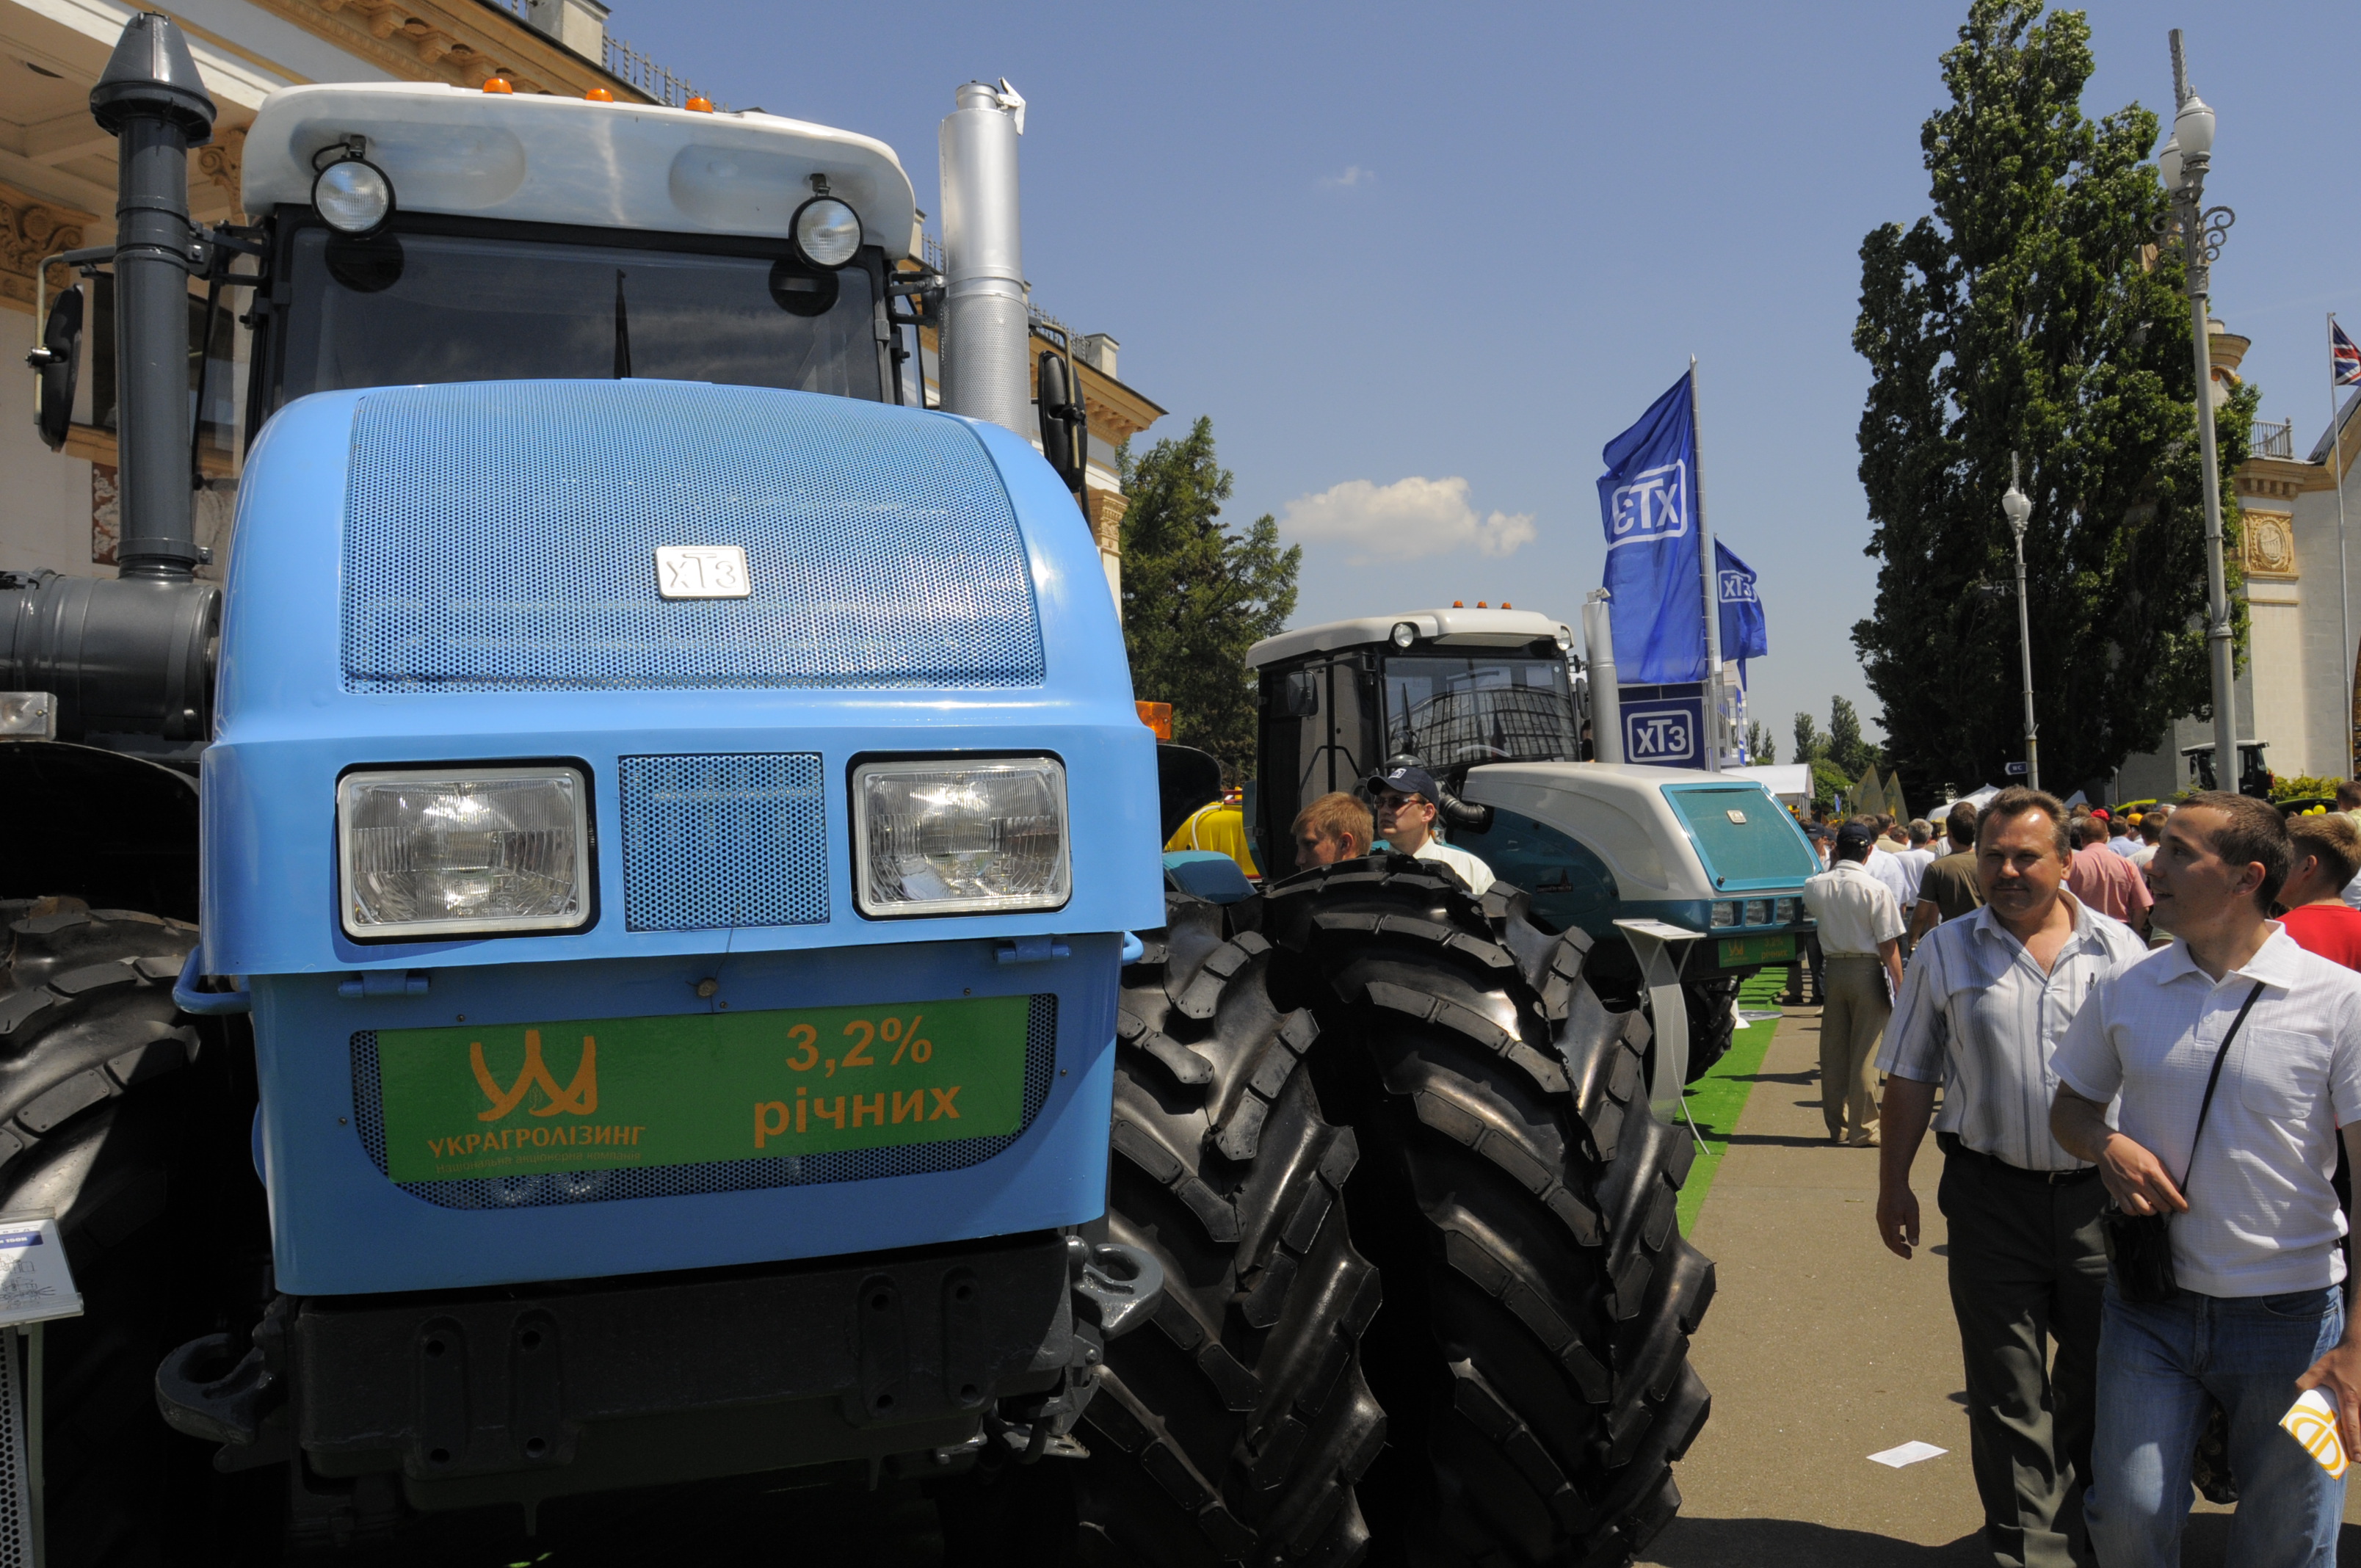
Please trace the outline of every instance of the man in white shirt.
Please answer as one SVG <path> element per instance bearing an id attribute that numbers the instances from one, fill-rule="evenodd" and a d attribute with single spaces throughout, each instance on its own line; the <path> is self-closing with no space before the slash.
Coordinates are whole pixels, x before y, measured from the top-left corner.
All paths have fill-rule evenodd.
<path id="1" fill-rule="evenodd" d="M 1892 1010 L 1890 985 L 1898 992 L 1903 976 L 1898 946 L 1904 925 L 1894 894 L 1862 863 L 1871 857 L 1874 828 L 1857 819 L 1838 829 L 1829 870 L 1807 879 L 1802 894 L 1806 910 L 1815 919 L 1823 957 L 1823 1001 L 1820 1033 L 1822 1108 L 1831 1139 L 1861 1147 L 1877 1145 L 1875 1055 L 1879 1038 Z"/>
<path id="2" fill-rule="evenodd" d="M 1474 894 L 1480 896 L 1495 880 L 1486 862 L 1473 854 L 1443 843 L 1433 833 L 1441 799 L 1440 786 L 1431 773 L 1421 768 L 1406 766 L 1371 775 L 1366 783 L 1372 795 L 1377 829 L 1393 850 L 1448 866 Z"/>
<path id="3" fill-rule="evenodd" d="M 1864 863 L 1865 869 L 1894 894 L 1898 908 L 1905 913 L 1915 899 L 1915 892 L 1897 850 L 1906 846 L 1890 843 L 1887 835 L 1892 819 L 1878 815 L 1866 815 L 1853 819 L 1871 830 L 1870 852 Z"/>
<path id="4" fill-rule="evenodd" d="M 1932 847 L 1933 832 L 1931 825 L 1924 819 L 1913 819 L 1908 826 L 1909 848 L 1895 852 L 1895 858 L 1903 863 L 1908 897 L 1901 903 L 1905 922 L 1909 920 L 1920 894 L 1924 872 L 1938 856 Z"/>
<path id="5" fill-rule="evenodd" d="M 1885 1073 L 1877 1224 L 1883 1243 L 1905 1261 L 1919 1240 L 1919 1207 L 1908 1174 L 1942 1085 L 1942 1111 L 1933 1121 L 1944 1161 L 1938 1199 L 1948 1223 L 1948 1281 L 1962 1346 L 1973 1475 L 1983 1508 L 1985 1544 L 2001 1568 L 2070 1568 L 2073 1527 L 2090 1475 L 2102 1299 L 2107 1272 L 2098 1222 L 2106 1196 L 2096 1169 L 2059 1146 L 2048 1128 L 2052 1054 L 2085 996 L 2103 974 L 2147 950 L 2130 928 L 2077 902 L 2064 886 L 2070 862 L 2063 806 L 2044 793 L 2013 787 L 1997 795 L 1977 820 L 1977 872 L 1988 902 L 1971 913 L 1929 928 L 1914 952 L 1877 1066 Z"/>
<path id="6" fill-rule="evenodd" d="M 2064 1148 L 2096 1164 L 2116 1205 L 2131 1216 L 2166 1214 L 2176 1292 L 2163 1302 L 2127 1302 L 2117 1280 L 2104 1301 L 2092 1486 L 2084 1508 L 2095 1551 L 2108 1568 L 2178 1563 L 2194 1448 L 2213 1399 L 2227 1413 L 2229 1465 L 2241 1494 L 2224 1559 L 2244 1568 L 2322 1568 L 2335 1562 L 2345 1489 L 2277 1426 L 2300 1390 L 2317 1387 L 2335 1409 L 2346 1453 L 2361 1452 L 2361 1317 L 2347 1312 L 2346 1266 L 2337 1245 L 2351 1223 L 2332 1189 L 2339 1135 L 2361 1157 L 2361 975 L 2304 950 L 2267 915 L 2290 865 L 2289 836 L 2276 809 L 2250 797 L 2206 792 L 2173 813 L 2149 871 L 2157 920 L 2176 940 L 2109 974 L 2084 1003 L 2056 1055 L 2052 1130 Z M 2118 1126 L 2109 1125 L 2107 1103 L 2120 1094 Z"/>

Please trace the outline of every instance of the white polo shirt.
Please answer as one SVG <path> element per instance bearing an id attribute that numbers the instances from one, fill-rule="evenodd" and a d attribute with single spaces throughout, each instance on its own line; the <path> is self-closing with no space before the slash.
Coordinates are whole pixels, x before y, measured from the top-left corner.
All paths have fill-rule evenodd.
<path id="1" fill-rule="evenodd" d="M 1496 879 L 1485 861 L 1472 853 L 1445 844 L 1431 836 L 1415 853 L 1415 858 L 1439 862 L 1451 868 L 1468 887 L 1471 893 L 1480 897 Z"/>
<path id="2" fill-rule="evenodd" d="M 1898 938 L 1905 929 L 1893 892 L 1859 861 L 1838 860 L 1829 870 L 1806 879 L 1802 894 L 1805 909 L 1815 919 L 1823 955 L 1829 957 L 1875 957 L 1882 943 Z"/>
<path id="3" fill-rule="evenodd" d="M 2246 1298 L 2326 1288 L 2345 1276 L 2337 1245 L 2346 1224 L 2332 1187 L 2339 1126 L 2361 1118 L 2361 975 L 2305 950 L 2277 924 L 2248 963 L 2214 982 L 2193 963 L 2182 940 L 2136 958 L 2100 981 L 2075 1016 L 2051 1063 L 2058 1077 L 2077 1094 L 2103 1104 L 2120 1096 L 2117 1127 L 2157 1157 L 2191 1204 L 2169 1224 L 2176 1277 L 2181 1287 L 2210 1297 Z M 2214 1054 L 2257 981 L 2264 986 L 2228 1055 L 2191 1171 L 2191 1139 Z"/>

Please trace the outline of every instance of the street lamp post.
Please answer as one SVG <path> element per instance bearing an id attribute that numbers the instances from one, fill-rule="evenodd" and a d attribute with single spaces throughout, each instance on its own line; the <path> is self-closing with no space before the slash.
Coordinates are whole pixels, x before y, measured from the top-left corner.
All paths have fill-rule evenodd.
<path id="1" fill-rule="evenodd" d="M 2170 38 L 2177 109 L 2173 133 L 2158 155 L 2158 170 L 2172 203 L 2172 213 L 2158 221 L 2159 238 L 2182 246 L 2189 288 L 2204 509 L 2209 604 L 2208 640 L 2212 678 L 2216 786 L 2235 791 L 2239 787 L 2233 624 L 2227 589 L 2207 323 L 2211 262 L 2217 258 L 2235 214 L 2226 207 L 2203 208 L 2203 189 L 2216 123 L 2216 115 L 2189 86 L 2180 29 L 2172 29 Z"/>
<path id="2" fill-rule="evenodd" d="M 2026 599 L 2026 575 L 2024 543 L 2032 504 L 2018 488 L 2018 466 L 2016 455 L 2012 453 L 2012 484 L 2002 499 L 2002 507 L 2014 534 L 2015 550 L 2016 596 L 2019 624 L 2023 685 L 2025 758 L 2029 788 L 2040 788 L 2029 637 L 2029 616 Z"/>

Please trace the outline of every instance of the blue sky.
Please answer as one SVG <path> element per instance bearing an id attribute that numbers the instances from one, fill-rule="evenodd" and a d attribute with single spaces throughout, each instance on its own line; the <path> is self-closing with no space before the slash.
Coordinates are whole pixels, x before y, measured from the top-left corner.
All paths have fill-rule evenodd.
<path id="1" fill-rule="evenodd" d="M 873 134 L 897 148 L 927 209 L 936 210 L 936 127 L 961 80 L 1006 76 L 1030 101 L 1024 150 L 1026 260 L 1037 302 L 1076 326 L 1121 339 L 1123 378 L 1173 412 L 1150 438 L 1207 413 L 1237 485 L 1234 521 L 1273 511 L 1307 537 L 1298 623 L 1482 598 L 1572 617 L 1599 576 L 1598 450 L 1699 356 L 1706 501 L 1715 531 L 1760 570 L 1773 652 L 1754 666 L 1753 709 L 1785 742 L 1795 708 L 1825 718 L 1832 692 L 1876 715 L 1847 635 L 1874 597 L 1854 437 L 1867 373 L 1850 345 L 1862 235 L 1926 210 L 1917 126 L 1942 102 L 1938 56 L 1954 42 L 1965 3 L 1584 5 L 900 5 L 780 6 L 741 0 L 618 0 L 609 28 L 720 99 Z M 2187 28 L 2193 82 L 2222 116 L 2210 194 L 2239 213 L 2215 278 L 2215 313 L 2255 341 L 2246 369 L 2306 451 L 2326 423 L 2323 310 L 2344 309 L 2361 330 L 2361 215 L 2339 114 L 2361 17 L 2349 5 L 2248 3 L 2236 7 L 2092 5 L 2097 68 L 2084 110 L 2170 103 L 2167 28 Z"/>

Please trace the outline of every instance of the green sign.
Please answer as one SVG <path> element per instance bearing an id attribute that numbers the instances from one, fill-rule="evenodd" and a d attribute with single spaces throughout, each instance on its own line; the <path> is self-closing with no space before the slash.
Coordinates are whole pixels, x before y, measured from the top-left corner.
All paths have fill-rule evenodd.
<path id="1" fill-rule="evenodd" d="M 1725 968 L 1792 961 L 1795 956 L 1795 937 L 1791 934 L 1767 934 L 1757 936 L 1722 938 L 1719 945 L 1719 965 Z"/>
<path id="2" fill-rule="evenodd" d="M 1019 996 L 880 1005 L 381 1031 L 377 1040 L 390 1176 L 401 1182 L 675 1165 L 917 1144 L 1014 1133 L 1021 1124 L 1029 1000 Z"/>

